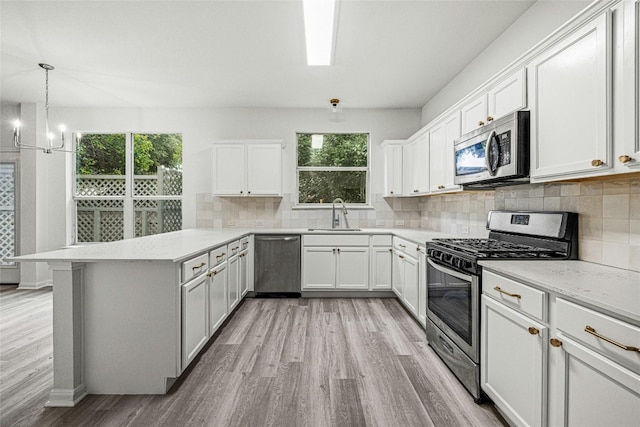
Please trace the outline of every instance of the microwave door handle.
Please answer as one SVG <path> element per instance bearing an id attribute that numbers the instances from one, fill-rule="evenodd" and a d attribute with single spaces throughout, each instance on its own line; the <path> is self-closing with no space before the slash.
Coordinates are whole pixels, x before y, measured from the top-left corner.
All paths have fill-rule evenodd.
<path id="1" fill-rule="evenodd" d="M 493 144 L 497 144 L 494 141 L 496 134 L 495 130 L 492 130 L 489 134 L 485 147 L 485 161 L 487 170 L 491 176 L 495 176 L 497 171 L 497 166 L 495 169 L 491 166 L 494 162 L 492 155 L 492 150 L 491 148 Z"/>

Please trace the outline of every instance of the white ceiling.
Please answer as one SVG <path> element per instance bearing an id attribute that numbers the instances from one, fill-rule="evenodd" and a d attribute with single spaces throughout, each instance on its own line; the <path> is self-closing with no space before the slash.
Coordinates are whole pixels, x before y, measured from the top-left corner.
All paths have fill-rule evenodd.
<path id="1" fill-rule="evenodd" d="M 327 106 L 329 98 L 341 98 L 344 108 L 420 108 L 534 3 L 526 0 L 498 1 L 370 0 L 364 1 L 342 0 L 340 4 L 334 65 L 330 67 L 310 67 L 306 66 L 301 0 L 269 1 L 7 1 L 0 2 L 1 68 L 1 95 L 4 102 L 44 102 L 44 71 L 36 65 L 43 61 L 57 67 L 50 74 L 50 106 L 171 107 L 265 107 L 310 108 Z"/>

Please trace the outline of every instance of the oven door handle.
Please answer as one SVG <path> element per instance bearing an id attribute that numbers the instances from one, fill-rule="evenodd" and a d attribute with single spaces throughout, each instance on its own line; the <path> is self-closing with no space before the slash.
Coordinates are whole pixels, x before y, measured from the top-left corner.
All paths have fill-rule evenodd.
<path id="1" fill-rule="evenodd" d="M 442 265 L 436 263 L 429 258 L 427 258 L 427 262 L 434 268 L 445 273 L 453 276 L 459 279 L 469 281 L 467 282 L 472 282 L 473 280 L 472 276 L 464 274 L 448 268 Z"/>

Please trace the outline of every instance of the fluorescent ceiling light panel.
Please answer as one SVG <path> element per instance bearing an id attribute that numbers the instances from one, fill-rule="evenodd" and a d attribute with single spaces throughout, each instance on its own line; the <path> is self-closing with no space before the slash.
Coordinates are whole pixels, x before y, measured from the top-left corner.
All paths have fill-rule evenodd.
<path id="1" fill-rule="evenodd" d="M 307 58 L 307 64 L 311 66 L 314 65 L 327 66 L 331 65 L 332 59 L 333 41 L 335 20 L 336 0 L 303 0 L 303 4 Z"/>

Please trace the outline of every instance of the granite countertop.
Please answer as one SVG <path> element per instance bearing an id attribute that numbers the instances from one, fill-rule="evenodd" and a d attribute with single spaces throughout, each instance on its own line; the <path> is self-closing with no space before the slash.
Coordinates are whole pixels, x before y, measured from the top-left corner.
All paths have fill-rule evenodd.
<path id="1" fill-rule="evenodd" d="M 88 262 L 111 261 L 164 261 L 179 262 L 198 254 L 235 240 L 250 234 L 326 234 L 330 235 L 357 234 L 392 234 L 422 245 L 436 237 L 452 237 L 446 234 L 420 229 L 362 229 L 358 231 L 343 231 L 296 229 L 266 229 L 262 228 L 246 229 L 235 228 L 223 229 L 209 229 L 199 228 L 178 231 L 131 239 L 103 243 L 72 246 L 52 251 L 14 257 L 10 260 L 21 262 Z"/>
<path id="2" fill-rule="evenodd" d="M 480 263 L 485 269 L 527 284 L 542 290 L 552 292 L 600 311 L 604 311 L 615 317 L 640 327 L 640 272 L 616 268 L 577 260 L 563 261 L 547 261 L 531 260 L 529 261 L 481 261 Z"/>

